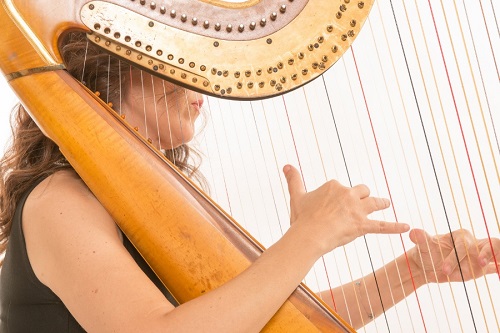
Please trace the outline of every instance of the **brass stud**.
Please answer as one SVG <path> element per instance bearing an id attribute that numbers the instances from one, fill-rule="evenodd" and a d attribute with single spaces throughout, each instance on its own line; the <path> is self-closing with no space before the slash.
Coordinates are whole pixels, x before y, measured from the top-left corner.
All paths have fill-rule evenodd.
<path id="1" fill-rule="evenodd" d="M 240 76 L 240 72 L 238 71 L 237 70 L 234 74 L 235 78 L 239 78 Z"/>
<path id="2" fill-rule="evenodd" d="M 162 71 L 165 67 L 165 65 L 164 64 L 160 64 L 159 67 Z"/>
<path id="3" fill-rule="evenodd" d="M 217 69 L 216 68 L 212 68 L 211 70 L 211 74 L 216 75 L 217 71 Z"/>
<path id="4" fill-rule="evenodd" d="M 152 49 L 153 48 L 149 45 L 146 46 L 146 51 L 150 52 Z"/>
<path id="5" fill-rule="evenodd" d="M 291 77 L 292 80 L 296 80 L 297 78 L 297 74 L 292 74 Z"/>
<path id="6" fill-rule="evenodd" d="M 104 29 L 104 33 L 106 34 L 109 34 L 111 31 L 109 27 L 107 27 Z"/>
<path id="7" fill-rule="evenodd" d="M 225 89 L 222 89 L 221 91 L 221 95 L 224 95 L 225 93 Z"/>
<path id="8" fill-rule="evenodd" d="M 220 31 L 221 27 L 221 24 L 220 23 L 216 23 L 215 25 L 215 29 L 216 31 Z"/>
<path id="9" fill-rule="evenodd" d="M 203 83 L 203 86 L 206 87 L 209 85 L 209 82 L 205 80 Z"/>
<path id="10" fill-rule="evenodd" d="M 156 3 L 155 2 L 151 2 L 150 4 L 150 8 L 154 10 L 156 9 Z"/>
<path id="11" fill-rule="evenodd" d="M 156 52 L 158 56 L 162 56 L 163 55 L 163 51 L 161 50 L 157 50 L 157 52 Z"/>
<path id="12" fill-rule="evenodd" d="M 160 12 L 161 14 L 165 14 L 166 12 L 166 8 L 163 6 L 160 7 Z"/>
<path id="13" fill-rule="evenodd" d="M 261 82 L 258 83 L 260 84 L 258 84 L 260 88 L 262 88 L 266 85 L 265 84 L 262 80 Z"/>
<path id="14" fill-rule="evenodd" d="M 258 69 L 256 72 L 256 73 L 259 77 L 262 73 L 262 69 Z"/>
<path id="15" fill-rule="evenodd" d="M 309 44 L 308 46 L 308 50 L 311 51 L 315 50 L 314 49 L 314 45 L 313 44 Z"/>
<path id="16" fill-rule="evenodd" d="M 89 7 L 90 10 L 92 10 L 96 7 L 92 4 L 90 4 Z"/>
<path id="17" fill-rule="evenodd" d="M 286 79 L 284 76 L 280 78 L 281 83 L 286 83 Z"/>
<path id="18" fill-rule="evenodd" d="M 339 8 L 339 9 L 341 12 L 345 12 L 347 9 L 346 5 L 344 4 L 342 4 Z"/>
<path id="19" fill-rule="evenodd" d="M 341 12 L 337 12 L 336 17 L 338 19 L 340 19 L 342 17 L 342 13 Z"/>
<path id="20" fill-rule="evenodd" d="M 241 32 L 245 31 L 244 30 L 244 27 L 246 27 L 242 24 L 241 23 L 238 27 L 238 31 Z"/>
<path id="21" fill-rule="evenodd" d="M 252 21 L 250 24 L 250 26 L 249 26 L 251 30 L 254 30 L 256 26 L 256 22 Z"/>
<path id="22" fill-rule="evenodd" d="M 227 94 L 231 94 L 232 92 L 232 88 L 230 87 L 229 86 L 226 90 Z"/>
<path id="23" fill-rule="evenodd" d="M 229 75 L 229 71 L 228 70 L 224 70 L 222 74 L 223 74 L 224 77 L 227 77 Z"/>
<path id="24" fill-rule="evenodd" d="M 95 37 L 94 41 L 95 39 L 95 42 L 99 43 L 101 39 L 100 37 Z"/>
<path id="25" fill-rule="evenodd" d="M 192 25 L 196 26 L 198 22 L 198 19 L 195 17 L 191 20 L 192 24 Z"/>
<path id="26" fill-rule="evenodd" d="M 181 76 L 182 79 L 186 79 L 187 76 L 186 73 L 182 73 Z"/>
<path id="27" fill-rule="evenodd" d="M 344 33 L 341 37 L 342 41 L 346 41 L 347 39 L 347 35 L 345 34 Z"/>
<path id="28" fill-rule="evenodd" d="M 358 8 L 362 9 L 364 6 L 364 2 L 362 1 L 361 0 L 358 4 Z"/>
<path id="29" fill-rule="evenodd" d="M 277 68 L 279 69 L 283 69 L 284 66 L 282 62 L 280 62 L 277 64 Z"/>
<path id="30" fill-rule="evenodd" d="M 252 71 L 249 70 L 245 71 L 245 75 L 246 77 L 250 77 L 251 76 L 251 72 Z"/>
<path id="31" fill-rule="evenodd" d="M 324 70 L 326 67 L 324 63 L 322 62 L 321 61 L 318 67 L 320 70 Z"/>
<path id="32" fill-rule="evenodd" d="M 187 20 L 187 15 L 186 14 L 182 14 L 181 16 L 181 20 L 182 22 L 186 22 Z"/>
<path id="33" fill-rule="evenodd" d="M 334 31 L 333 30 L 333 26 L 332 25 L 328 25 L 327 27 L 327 31 L 330 32 Z"/>
<path id="34" fill-rule="evenodd" d="M 206 71 L 206 67 L 207 66 L 203 65 L 201 66 L 200 67 L 201 72 L 202 71 Z"/>
<path id="35" fill-rule="evenodd" d="M 205 20 L 203 24 L 203 27 L 206 29 L 208 29 L 210 25 L 208 20 Z"/>
<path id="36" fill-rule="evenodd" d="M 220 89 L 220 85 L 215 85 L 214 88 L 215 91 L 219 91 Z"/>
<path id="37" fill-rule="evenodd" d="M 251 87 L 252 89 L 254 85 L 253 82 L 248 82 L 247 87 L 251 89 Z"/>
<path id="38" fill-rule="evenodd" d="M 143 56 L 142 55 L 138 55 L 137 58 L 138 60 L 142 60 Z"/>
<path id="39" fill-rule="evenodd" d="M 99 23 L 97 23 L 94 25 L 94 29 L 96 30 L 99 30 L 101 27 Z"/>
<path id="40" fill-rule="evenodd" d="M 325 54 L 322 58 L 323 63 L 324 62 L 327 62 L 328 60 L 328 58 Z"/>
<path id="41" fill-rule="evenodd" d="M 141 47 L 142 43 L 140 41 L 136 41 L 135 46 L 137 47 Z"/>
<path id="42" fill-rule="evenodd" d="M 313 70 L 314 69 L 317 69 L 318 67 L 318 63 L 314 62 L 312 65 Z"/>
<path id="43" fill-rule="evenodd" d="M 111 42 L 110 41 L 106 41 L 105 44 L 106 46 L 110 46 L 111 44 Z"/>
<path id="44" fill-rule="evenodd" d="M 146 1 L 144 0 L 140 0 L 140 3 L 141 5 L 145 5 Z"/>
<path id="45" fill-rule="evenodd" d="M 338 51 L 338 47 L 336 45 L 332 47 L 332 52 L 335 53 Z"/>
<path id="46" fill-rule="evenodd" d="M 179 58 L 178 62 L 180 63 L 178 64 L 183 64 L 184 63 L 184 59 L 183 58 Z"/>
<path id="47" fill-rule="evenodd" d="M 175 18 L 176 16 L 176 10 L 172 9 L 170 12 L 170 14 L 171 18 Z"/>
<path id="48" fill-rule="evenodd" d="M 169 59 L 167 60 L 173 60 L 174 56 L 171 54 L 169 54 L 167 58 Z"/>
<path id="49" fill-rule="evenodd" d="M 237 84 L 237 88 L 239 89 L 243 88 L 241 87 L 243 86 L 241 82 L 238 82 Z"/>
<path id="50" fill-rule="evenodd" d="M 350 37 L 354 37 L 355 34 L 353 30 L 349 30 L 348 32 L 348 36 Z"/>
<path id="51" fill-rule="evenodd" d="M 260 24 L 263 28 L 265 26 L 267 22 L 265 18 L 262 18 L 260 22 Z"/>
<path id="52" fill-rule="evenodd" d="M 190 62 L 189 65 L 190 68 L 194 68 L 195 67 L 195 63 L 194 62 Z"/>
<path id="53" fill-rule="evenodd" d="M 281 13 L 285 13 L 286 11 L 286 4 L 285 6 L 284 4 L 280 6 L 280 11 Z"/>
<path id="54" fill-rule="evenodd" d="M 270 85 L 274 87 L 276 85 L 276 81 L 274 79 L 270 81 Z"/>
<path id="55" fill-rule="evenodd" d="M 351 27 L 355 27 L 357 22 L 356 21 L 355 19 L 352 19 L 350 22 Z"/>
<path id="56" fill-rule="evenodd" d="M 281 84 L 277 84 L 276 87 L 277 90 L 280 91 L 283 89 L 282 85 Z"/>
<path id="57" fill-rule="evenodd" d="M 169 73 L 170 71 L 170 74 L 173 74 L 171 75 L 175 74 L 175 69 L 170 69 Z"/>
<path id="58" fill-rule="evenodd" d="M 125 39 L 126 42 L 130 42 L 131 41 L 131 37 L 130 36 L 126 36 Z"/>
<path id="59" fill-rule="evenodd" d="M 226 31 L 229 32 L 233 31 L 232 30 L 232 26 L 233 25 L 229 24 L 226 26 Z"/>
<path id="60" fill-rule="evenodd" d="M 289 66 L 290 65 L 293 65 L 294 63 L 294 59 L 290 58 L 288 61 Z"/>
<path id="61" fill-rule="evenodd" d="M 114 39 L 119 39 L 121 36 L 119 32 L 115 32 L 114 37 L 116 38 Z"/>
<path id="62" fill-rule="evenodd" d="M 307 75 L 308 74 L 308 70 L 307 69 L 303 69 L 302 72 L 303 75 Z"/>
<path id="63" fill-rule="evenodd" d="M 270 16 L 271 20 L 275 21 L 277 17 L 277 13 L 275 12 L 273 12 Z"/>
<path id="64" fill-rule="evenodd" d="M 323 43 L 324 42 L 324 38 L 325 37 L 322 36 L 318 37 L 318 41 L 319 43 Z"/>
<path id="65" fill-rule="evenodd" d="M 121 51 L 121 46 L 116 46 L 116 51 Z"/>
<path id="66" fill-rule="evenodd" d="M 273 68 L 272 67 L 268 67 L 267 71 L 270 75 L 273 71 Z"/>
<path id="67" fill-rule="evenodd" d="M 153 60 L 148 60 L 148 65 L 152 65 L 153 64 Z"/>
<path id="68" fill-rule="evenodd" d="M 298 54 L 298 58 L 301 59 L 305 58 L 304 57 L 304 53 L 300 52 Z"/>
<path id="69" fill-rule="evenodd" d="M 130 51 L 132 50 L 128 50 L 125 52 L 127 53 L 125 54 L 130 56 L 132 52 Z"/>

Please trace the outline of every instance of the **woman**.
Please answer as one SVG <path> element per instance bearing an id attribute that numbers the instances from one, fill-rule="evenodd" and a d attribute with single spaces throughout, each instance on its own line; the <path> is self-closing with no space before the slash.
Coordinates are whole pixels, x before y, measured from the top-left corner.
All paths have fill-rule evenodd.
<path id="1" fill-rule="evenodd" d="M 367 187 L 363 185 L 347 188 L 332 180 L 313 192 L 305 193 L 299 172 L 290 165 L 283 168 L 290 192 L 291 226 L 282 238 L 261 255 L 248 269 L 226 284 L 178 307 L 137 254 L 106 211 L 59 152 L 57 146 L 43 135 L 23 109 L 19 108 L 14 129 L 13 146 L 1 162 L 0 204 L 1 252 L 7 247 L 1 277 L 1 314 L 0 331 L 5 332 L 158 332 L 168 331 L 181 332 L 222 332 L 259 331 L 297 286 L 320 256 L 367 233 L 397 234 L 410 230 L 407 224 L 369 220 L 367 216 L 371 213 L 389 207 L 389 200 L 371 196 Z M 90 46 L 78 34 L 73 34 L 62 50 L 68 70 L 108 102 L 132 124 L 139 123 L 138 131 L 190 176 L 196 177 L 196 167 L 189 165 L 190 150 L 186 144 L 194 136 L 194 124 L 203 101 L 200 95 L 152 77 L 114 60 Z M 413 230 L 409 236 L 418 245 L 408 253 L 417 287 L 427 282 L 442 282 L 448 277 L 457 281 L 457 263 L 447 243 L 450 236 L 439 236 L 440 243 L 420 230 Z M 475 240 L 466 232 L 458 231 L 459 244 L 465 244 L 459 256 L 468 248 L 473 272 L 465 272 L 465 280 L 492 272 L 492 248 L 484 241 Z M 373 276 L 366 276 L 363 284 L 355 282 L 348 290 L 346 297 L 349 303 L 361 302 L 374 281 Z M 385 303 L 391 292 L 396 302 L 403 298 L 402 287 L 409 295 L 411 280 L 404 280 L 393 285 L 381 286 Z M 374 305 L 370 310 L 350 317 L 354 326 L 358 328 L 382 312 L 381 306 Z M 435 274 L 431 266 L 420 267 L 432 257 L 440 270 Z M 169 123 L 168 131 L 157 132 L 157 123 Z M 401 256 L 384 268 L 390 274 Z M 444 263 L 439 262 L 441 257 L 432 255 L 444 251 Z M 499 240 L 494 238 L 495 252 L 499 250 Z M 430 247 L 422 246 L 430 239 Z M 341 316 L 346 311 L 340 307 Z M 338 287 L 333 293 L 341 293 Z"/>

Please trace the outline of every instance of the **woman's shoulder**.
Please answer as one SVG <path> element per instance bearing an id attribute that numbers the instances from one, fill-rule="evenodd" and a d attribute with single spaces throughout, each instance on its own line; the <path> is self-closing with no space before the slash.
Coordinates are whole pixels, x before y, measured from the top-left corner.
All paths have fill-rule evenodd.
<path id="1" fill-rule="evenodd" d="M 33 270 L 41 282 L 47 284 L 52 266 L 75 257 L 82 251 L 82 247 L 86 246 L 97 238 L 105 238 L 111 241 L 121 242 L 118 229 L 111 217 L 85 184 L 74 171 L 67 170 L 56 172 L 39 183 L 28 196 L 22 214 L 22 222 L 28 255 Z"/>

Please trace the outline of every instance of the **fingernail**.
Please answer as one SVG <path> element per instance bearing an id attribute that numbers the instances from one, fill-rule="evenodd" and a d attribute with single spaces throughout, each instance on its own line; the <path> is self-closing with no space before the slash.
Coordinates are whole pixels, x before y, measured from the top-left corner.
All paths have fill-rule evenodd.
<path id="1" fill-rule="evenodd" d="M 409 231 L 410 229 L 410 225 L 406 224 L 404 224 L 404 229 L 405 231 Z"/>
<path id="2" fill-rule="evenodd" d="M 283 168 L 283 172 L 286 174 L 290 169 L 291 168 L 290 165 L 285 165 Z"/>

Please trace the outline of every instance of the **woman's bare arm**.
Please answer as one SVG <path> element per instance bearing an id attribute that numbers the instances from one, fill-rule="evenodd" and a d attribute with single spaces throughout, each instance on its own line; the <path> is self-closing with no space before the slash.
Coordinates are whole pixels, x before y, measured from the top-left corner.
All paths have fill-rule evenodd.
<path id="1" fill-rule="evenodd" d="M 245 271 L 228 283 L 194 300 L 175 308 L 163 296 L 137 266 L 123 246 L 114 221 L 76 175 L 69 172 L 60 172 L 41 183 L 30 196 L 25 207 L 23 222 L 29 258 L 36 276 L 60 297 L 77 320 L 89 332 L 162 332 L 168 329 L 176 332 L 193 331 L 213 332 L 258 331 L 262 328 L 297 286 L 317 259 L 323 254 L 364 234 L 373 232 L 398 233 L 408 230 L 406 225 L 367 220 L 366 216 L 373 211 L 386 208 L 388 204 L 386 200 L 370 197 L 366 187 L 346 188 L 335 182 L 330 182 L 310 193 L 305 194 L 299 173 L 292 167 L 285 172 L 289 185 L 292 213 L 292 224 L 288 232 Z"/>

